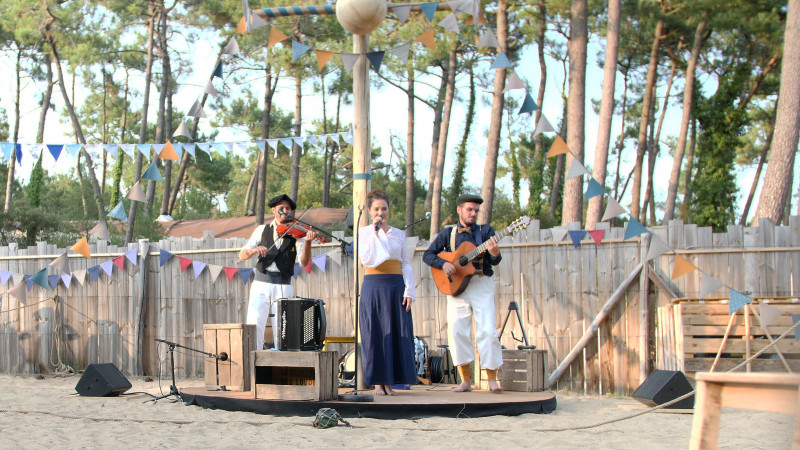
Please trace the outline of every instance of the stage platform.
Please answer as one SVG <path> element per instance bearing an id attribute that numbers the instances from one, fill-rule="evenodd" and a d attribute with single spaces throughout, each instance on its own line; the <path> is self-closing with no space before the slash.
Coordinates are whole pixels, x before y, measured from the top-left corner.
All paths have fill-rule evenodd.
<path id="1" fill-rule="evenodd" d="M 557 404 L 555 394 L 551 392 L 516 392 L 506 391 L 496 394 L 485 391 L 474 391 L 463 393 L 455 393 L 451 391 L 453 385 L 439 385 L 435 387 L 422 385 L 417 385 L 408 390 L 396 390 L 397 396 L 374 396 L 374 402 L 312 401 L 294 401 L 253 399 L 250 391 L 210 391 L 200 387 L 192 387 L 180 390 L 182 398 L 187 405 L 195 405 L 210 409 L 250 412 L 280 416 L 314 416 L 320 408 L 333 408 L 345 418 L 408 419 L 427 417 L 455 417 L 473 418 L 500 415 L 512 416 L 528 413 L 549 413 L 555 410 Z M 352 392 L 351 388 L 339 390 L 340 394 Z M 362 392 L 371 394 L 371 390 Z"/>

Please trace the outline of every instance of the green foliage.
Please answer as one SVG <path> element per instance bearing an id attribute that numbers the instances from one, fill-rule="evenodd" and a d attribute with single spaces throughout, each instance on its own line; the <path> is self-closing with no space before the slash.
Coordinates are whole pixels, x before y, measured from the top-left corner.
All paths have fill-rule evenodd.
<path id="1" fill-rule="evenodd" d="M 58 237 L 69 233 L 72 227 L 60 219 L 56 210 L 40 207 L 32 207 L 24 202 L 17 202 L 8 214 L 0 212 L 0 245 L 6 246 L 10 243 L 17 243 L 22 248 L 35 246 L 37 241 L 46 241 L 52 243 L 56 242 Z"/>
<path id="2" fill-rule="evenodd" d="M 45 173 L 42 167 L 42 154 L 40 156 L 31 172 L 29 183 L 26 188 L 26 198 L 30 206 L 35 208 L 41 206 L 41 196 L 43 188 L 43 184 Z"/>

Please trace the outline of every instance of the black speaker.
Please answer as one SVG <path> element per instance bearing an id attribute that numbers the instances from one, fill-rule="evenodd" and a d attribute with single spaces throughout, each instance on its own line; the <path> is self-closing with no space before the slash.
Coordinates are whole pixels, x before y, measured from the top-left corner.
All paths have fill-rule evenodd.
<path id="1" fill-rule="evenodd" d="M 668 402 L 693 391 L 693 388 L 683 372 L 678 371 L 660 370 L 655 370 L 646 379 L 633 393 L 633 397 L 639 401 L 649 406 L 657 406 Z M 665 408 L 669 409 L 692 409 L 694 405 L 694 394 L 672 405 Z"/>
<path id="2" fill-rule="evenodd" d="M 131 384 L 113 363 L 103 363 L 101 364 L 90 364 L 85 371 L 75 388 L 80 396 L 101 397 L 118 396 L 131 388 Z"/>

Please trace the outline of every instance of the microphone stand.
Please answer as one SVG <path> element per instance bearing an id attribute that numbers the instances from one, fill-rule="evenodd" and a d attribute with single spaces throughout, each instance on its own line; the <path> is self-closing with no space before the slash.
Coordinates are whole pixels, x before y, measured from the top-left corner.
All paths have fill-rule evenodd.
<path id="1" fill-rule="evenodd" d="M 165 343 L 169 346 L 171 379 L 172 382 L 169 393 L 147 400 L 148 401 L 156 401 L 168 397 L 173 396 L 177 397 L 172 402 L 176 402 L 182 399 L 181 395 L 176 386 L 174 358 L 174 351 L 176 347 L 178 347 L 193 351 L 216 359 L 224 361 L 228 359 L 228 354 L 224 352 L 217 354 L 206 352 L 169 341 L 157 338 L 153 341 Z"/>
<path id="2" fill-rule="evenodd" d="M 431 212 L 427 212 L 429 213 L 426 213 L 425 217 L 418 220 L 401 228 L 400 230 L 404 230 L 410 227 L 412 227 L 426 220 L 429 220 L 431 216 Z"/>
<path id="3" fill-rule="evenodd" d="M 307 226 L 311 228 L 316 231 L 318 231 L 327 236 L 338 242 L 342 248 L 342 252 L 346 254 L 346 247 L 348 243 L 342 239 L 334 235 L 328 231 L 323 229 L 304 221 L 299 218 L 284 212 L 283 214 L 293 220 L 299 223 Z M 361 211 L 359 211 L 359 222 L 361 215 Z M 356 236 L 357 234 L 357 230 L 355 230 Z"/>
<path id="4" fill-rule="evenodd" d="M 354 388 L 352 391 L 338 396 L 338 401 L 351 402 L 374 402 L 374 396 L 370 394 L 359 394 L 358 386 L 359 386 L 358 374 L 361 367 L 359 355 L 359 314 L 360 292 L 358 270 L 358 255 L 354 254 L 355 272 L 354 286 L 355 296 L 355 343 L 354 347 L 355 361 Z M 355 253 L 358 243 L 358 233 L 360 221 L 362 216 L 363 207 L 360 207 L 357 221 L 354 224 L 354 253 Z"/>

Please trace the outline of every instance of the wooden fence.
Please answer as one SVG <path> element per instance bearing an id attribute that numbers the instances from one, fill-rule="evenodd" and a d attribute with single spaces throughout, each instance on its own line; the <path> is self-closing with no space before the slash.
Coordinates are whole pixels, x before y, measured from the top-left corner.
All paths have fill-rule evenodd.
<path id="1" fill-rule="evenodd" d="M 673 297 L 698 297 L 703 272 L 730 287 L 757 297 L 797 296 L 800 280 L 800 218 L 793 216 L 789 226 L 776 227 L 764 220 L 756 227 L 731 226 L 726 234 L 672 220 L 668 226 L 651 228 L 652 233 L 700 269 L 671 282 L 670 278 L 676 256 L 671 251 L 643 265 L 650 234 L 623 241 L 624 228 L 607 228 L 600 246 L 587 235 L 576 249 L 568 237 L 556 246 L 551 229 L 539 229 L 538 222 L 501 242 L 503 260 L 495 271 L 498 330 L 507 318 L 509 302 L 518 301 L 529 340 L 540 349 L 548 350 L 548 367 L 551 372 L 563 366 L 553 387 L 593 393 L 630 394 L 654 368 L 682 369 L 675 330 L 665 318 Z M 208 235 L 202 238 L 167 239 L 153 243 L 141 242 L 122 249 L 100 241 L 90 244 L 91 260 L 71 252 L 69 262 L 73 271 L 101 264 L 136 248 L 140 252 L 137 266 L 126 260 L 123 271 L 115 267 L 110 277 L 101 271 L 97 282 L 88 277 L 82 286 L 74 278 L 69 289 L 59 283 L 56 290 L 30 289 L 24 302 L 6 294 L 12 286 L 10 279 L 0 291 L 0 373 L 47 373 L 72 368 L 79 370 L 91 363 L 112 362 L 126 374 L 169 375 L 168 351 L 155 337 L 199 349 L 203 349 L 203 324 L 244 322 L 249 289 L 237 274 L 230 282 L 223 271 L 214 282 L 207 268 L 196 280 L 191 265 L 182 272 L 179 258 L 225 267 L 248 268 L 254 263 L 237 259 L 243 239 L 218 239 Z M 309 274 L 302 269 L 294 282 L 298 296 L 324 299 L 326 305 L 329 336 L 353 336 L 353 262 L 333 243 L 313 246 L 313 256 L 324 255 L 324 271 L 316 265 Z M 412 310 L 415 334 L 425 340 L 431 350 L 446 342 L 446 297 L 438 292 L 421 257 L 428 244 L 412 239 L 417 298 Z M 0 248 L 0 269 L 19 274 L 34 274 L 66 251 L 45 243 L 23 250 L 13 246 Z M 176 376 L 202 377 L 204 360 L 198 353 L 175 350 Z M 513 313 L 500 340 L 509 348 L 515 348 L 522 333 Z M 159 250 L 167 250 L 175 256 L 161 266 Z M 593 329 L 592 321 L 606 309 L 609 315 Z M 713 296 L 727 297 L 727 288 L 719 288 Z M 611 298 L 620 299 L 612 307 L 605 302 Z M 577 356 L 567 364 L 563 360 L 571 354 Z M 584 336 L 585 347 L 575 349 Z"/>

